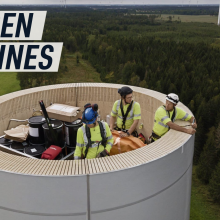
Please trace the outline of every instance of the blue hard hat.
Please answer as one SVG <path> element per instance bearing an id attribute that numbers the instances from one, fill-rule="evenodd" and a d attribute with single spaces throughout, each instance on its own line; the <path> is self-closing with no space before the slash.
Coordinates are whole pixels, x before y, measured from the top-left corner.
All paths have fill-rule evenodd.
<path id="1" fill-rule="evenodd" d="M 87 108 L 84 112 L 83 114 L 82 121 L 86 124 L 93 124 L 95 122 L 98 115 L 98 113 L 91 108 Z"/>

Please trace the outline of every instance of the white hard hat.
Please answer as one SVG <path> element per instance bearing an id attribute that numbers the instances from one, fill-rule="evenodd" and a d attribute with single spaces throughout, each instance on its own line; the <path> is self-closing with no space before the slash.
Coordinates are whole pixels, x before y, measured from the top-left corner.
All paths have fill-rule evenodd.
<path id="1" fill-rule="evenodd" d="M 166 96 L 166 100 L 167 100 L 175 104 L 177 104 L 179 102 L 179 98 L 178 95 L 174 94 L 175 93 L 171 93 Z"/>

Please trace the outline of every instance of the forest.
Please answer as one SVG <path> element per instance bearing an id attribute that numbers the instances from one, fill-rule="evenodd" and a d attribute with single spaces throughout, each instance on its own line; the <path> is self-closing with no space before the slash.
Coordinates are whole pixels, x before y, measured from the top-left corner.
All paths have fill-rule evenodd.
<path id="1" fill-rule="evenodd" d="M 201 181 L 208 185 L 210 194 L 213 200 L 220 203 L 220 113 L 219 109 L 220 105 L 220 28 L 216 24 L 200 23 L 184 23 L 180 21 L 161 21 L 159 18 L 161 14 L 202 15 L 216 16 L 217 23 L 218 7 L 214 6 L 175 7 L 119 6 L 112 7 L 96 6 L 87 6 L 69 7 L 65 9 L 56 7 L 48 8 L 48 12 L 43 35 L 42 42 L 63 42 L 64 44 L 60 65 L 59 73 L 40 73 L 36 74 L 18 73 L 17 77 L 20 81 L 20 85 L 22 89 L 43 85 L 53 84 L 57 82 L 58 76 L 65 73 L 65 54 L 80 51 L 83 60 L 88 60 L 100 75 L 102 82 L 113 83 L 119 83 L 137 86 L 154 90 L 167 94 L 171 92 L 178 94 L 182 102 L 191 109 L 196 118 L 198 125 L 195 142 L 194 164 L 197 165 L 196 174 Z"/>

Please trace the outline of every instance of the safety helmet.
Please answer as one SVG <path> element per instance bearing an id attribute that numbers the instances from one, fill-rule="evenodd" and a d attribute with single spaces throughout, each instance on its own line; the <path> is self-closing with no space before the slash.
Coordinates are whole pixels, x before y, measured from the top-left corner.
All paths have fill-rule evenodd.
<path id="1" fill-rule="evenodd" d="M 130 87 L 126 86 L 121 87 L 123 88 L 118 89 L 118 93 L 122 96 L 125 96 L 132 93 L 133 91 Z"/>
<path id="2" fill-rule="evenodd" d="M 179 102 L 179 98 L 178 95 L 174 94 L 175 93 L 171 93 L 166 96 L 166 100 L 167 100 L 175 104 L 177 104 Z"/>
<path id="3" fill-rule="evenodd" d="M 98 109 L 98 105 L 96 104 L 92 105 L 89 103 L 84 106 L 85 109 L 82 116 L 82 121 L 86 124 L 93 124 L 96 120 L 98 115 L 97 111 Z"/>

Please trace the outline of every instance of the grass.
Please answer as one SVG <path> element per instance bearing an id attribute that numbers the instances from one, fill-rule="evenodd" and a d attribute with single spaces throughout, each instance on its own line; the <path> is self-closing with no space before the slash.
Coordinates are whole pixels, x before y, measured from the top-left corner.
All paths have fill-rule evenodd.
<path id="1" fill-rule="evenodd" d="M 69 67 L 68 68 L 67 72 L 61 77 L 59 78 L 59 82 L 62 83 L 69 83 L 88 82 L 101 82 L 99 73 L 96 72 L 96 71 L 87 60 L 83 60 L 81 57 L 83 56 L 79 53 L 69 53 L 66 56 L 66 61 L 65 66 Z M 77 64 L 76 60 L 77 54 L 79 55 L 79 63 Z"/>
<path id="2" fill-rule="evenodd" d="M 80 53 L 69 53 L 66 56 L 66 61 L 65 66 L 67 66 L 67 71 L 58 79 L 58 83 L 69 83 L 88 82 L 101 82 L 99 73 L 94 69 L 88 61 L 82 59 L 81 57 L 82 57 Z M 4 72 L 0 73 L 0 95 L 2 95 L 16 91 L 20 90 L 20 87 L 19 82 L 16 78 L 16 73 L 2 73 Z M 77 65 L 76 61 L 76 58 L 77 54 L 79 55 L 79 62 Z"/>
<path id="3" fill-rule="evenodd" d="M 0 74 L 0 95 L 2 95 L 13 92 L 20 90 L 20 87 L 19 82 L 16 78 L 16 73 L 6 72 L 8 73 L 2 72 Z"/>
<path id="4" fill-rule="evenodd" d="M 208 192 L 208 188 L 207 185 L 202 184 L 197 178 L 195 172 L 196 168 L 194 165 L 193 169 L 192 182 L 192 188 L 191 203 L 191 207 L 190 220 L 220 220 L 220 204 L 217 204 L 213 203 Z"/>

